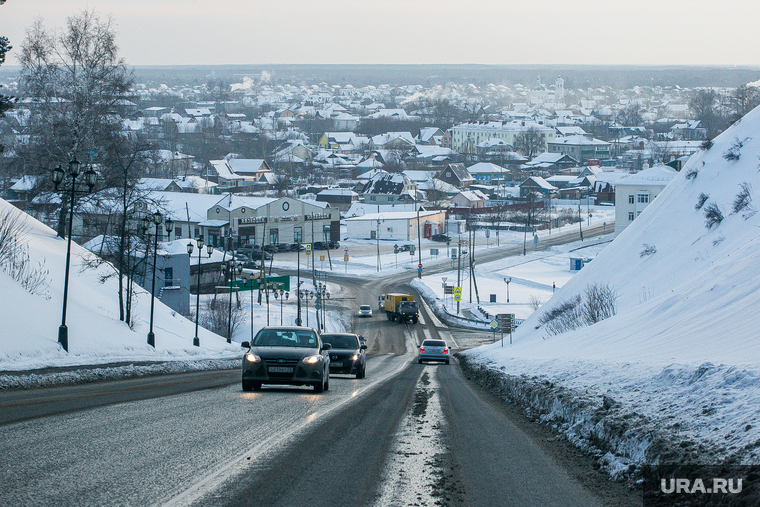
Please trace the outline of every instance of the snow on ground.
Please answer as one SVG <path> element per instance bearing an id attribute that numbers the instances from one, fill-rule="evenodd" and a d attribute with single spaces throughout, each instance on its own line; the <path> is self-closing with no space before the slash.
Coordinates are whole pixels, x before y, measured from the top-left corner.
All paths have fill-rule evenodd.
<path id="1" fill-rule="evenodd" d="M 760 335 L 755 316 L 760 300 L 760 219 L 753 198 L 760 187 L 758 160 L 760 153 L 760 109 L 756 109 L 716 139 L 711 149 L 695 154 L 672 182 L 639 217 L 575 276 L 564 280 L 558 292 L 515 331 L 513 346 L 487 345 L 462 354 L 466 367 L 509 399 L 523 404 L 532 416 L 550 424 L 580 446 L 595 451 L 612 476 L 634 476 L 642 463 L 755 463 L 760 457 Z M 540 319 L 593 284 L 607 284 L 617 295 L 617 315 L 592 325 L 552 336 Z M 510 272 L 545 286 L 558 274 L 536 262 L 531 263 L 550 274 Z M 719 223 L 708 226 L 706 210 L 714 205 L 724 218 Z M 503 285 L 504 269 L 493 267 L 492 286 Z M 430 280 L 429 287 L 436 292 L 441 284 Z M 484 279 L 490 271 L 482 267 Z"/>

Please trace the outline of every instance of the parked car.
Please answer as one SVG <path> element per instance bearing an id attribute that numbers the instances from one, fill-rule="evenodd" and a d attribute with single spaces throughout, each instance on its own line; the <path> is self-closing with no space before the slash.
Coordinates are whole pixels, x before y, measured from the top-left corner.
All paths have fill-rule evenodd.
<path id="1" fill-rule="evenodd" d="M 370 305 L 360 305 L 358 310 L 357 312 L 357 316 L 362 317 L 372 317 L 372 310 Z"/>
<path id="2" fill-rule="evenodd" d="M 412 244 L 405 244 L 398 247 L 398 251 L 401 252 L 415 250 L 415 246 Z"/>
<path id="3" fill-rule="evenodd" d="M 427 339 L 422 342 L 419 349 L 418 362 L 420 365 L 425 361 L 441 361 L 450 364 L 450 350 L 444 340 L 437 340 Z"/>
<path id="4" fill-rule="evenodd" d="M 248 258 L 254 260 L 260 261 L 262 257 L 262 250 L 259 248 L 251 250 L 252 249 L 240 249 L 236 251 L 236 256 L 240 255 Z M 272 259 L 272 255 L 265 250 L 264 253 L 264 259 L 268 260 Z"/>
<path id="5" fill-rule="evenodd" d="M 340 247 L 340 245 L 339 241 L 329 241 L 328 243 L 328 247 L 331 249 L 336 249 Z"/>
<path id="6" fill-rule="evenodd" d="M 312 246 L 314 250 L 327 250 L 329 247 L 327 242 L 314 242 Z"/>
<path id="7" fill-rule="evenodd" d="M 450 237 L 444 234 L 436 234 L 431 237 L 431 240 L 439 242 L 448 242 L 452 239 Z"/>
<path id="8" fill-rule="evenodd" d="M 241 346 L 249 349 L 242 359 L 242 387 L 243 391 L 260 390 L 263 384 L 308 386 L 312 386 L 317 394 L 329 389 L 330 358 L 328 352 L 331 346 L 323 341 L 317 331 L 312 328 L 289 326 L 274 326 L 263 328 L 257 333 L 252 342 L 242 341 Z"/>
<path id="9" fill-rule="evenodd" d="M 363 343 L 358 335 L 350 333 L 331 333 L 320 335 L 325 344 L 330 344 L 330 373 L 336 373 L 351 374 L 355 375 L 357 379 L 365 378 L 366 362 L 366 353 L 367 345 Z"/>

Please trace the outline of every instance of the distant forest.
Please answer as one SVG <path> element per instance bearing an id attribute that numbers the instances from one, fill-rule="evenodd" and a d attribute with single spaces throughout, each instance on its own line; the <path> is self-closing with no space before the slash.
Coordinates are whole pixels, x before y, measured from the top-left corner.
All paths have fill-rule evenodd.
<path id="1" fill-rule="evenodd" d="M 245 75 L 260 75 L 263 71 L 271 75 L 272 84 L 315 84 L 322 83 L 358 86 L 388 84 L 392 86 L 417 85 L 428 87 L 450 83 L 484 85 L 491 83 L 509 85 L 522 84 L 528 86 L 534 85 L 539 74 L 543 83 L 551 85 L 560 74 L 565 81 L 565 89 L 572 89 L 609 86 L 615 89 L 627 89 L 637 86 L 678 86 L 690 88 L 713 86 L 720 87 L 736 87 L 760 79 L 760 68 L 743 67 L 643 66 L 586 66 L 538 65 L 507 66 L 469 65 L 226 65 L 214 66 L 134 66 L 137 81 L 160 81 L 170 85 L 179 84 L 205 83 L 209 78 L 222 79 L 232 82 L 240 82 Z"/>

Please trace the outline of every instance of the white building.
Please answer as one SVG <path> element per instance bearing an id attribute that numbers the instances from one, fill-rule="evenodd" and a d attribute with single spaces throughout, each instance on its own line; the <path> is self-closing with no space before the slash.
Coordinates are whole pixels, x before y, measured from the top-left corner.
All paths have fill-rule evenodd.
<path id="1" fill-rule="evenodd" d="M 516 136 L 530 129 L 534 129 L 544 136 L 545 144 L 541 151 L 546 151 L 546 143 L 554 140 L 557 132 L 552 128 L 537 122 L 514 120 L 516 121 L 477 121 L 460 124 L 452 127 L 452 149 L 458 153 L 475 154 L 477 149 L 477 145 L 490 139 L 500 139 L 510 146 L 514 146 Z"/>
<path id="2" fill-rule="evenodd" d="M 674 178 L 677 172 L 669 166 L 658 165 L 620 179 L 615 184 L 615 234 L 619 233 L 635 220 L 641 213 Z"/>
<path id="3" fill-rule="evenodd" d="M 361 239 L 405 241 L 417 240 L 418 214 L 413 211 L 396 212 L 373 213 L 346 219 L 346 235 L 348 239 Z M 446 215 L 445 211 L 419 211 L 419 226 L 422 236 L 428 238 L 435 234 L 441 233 L 443 229 Z"/>

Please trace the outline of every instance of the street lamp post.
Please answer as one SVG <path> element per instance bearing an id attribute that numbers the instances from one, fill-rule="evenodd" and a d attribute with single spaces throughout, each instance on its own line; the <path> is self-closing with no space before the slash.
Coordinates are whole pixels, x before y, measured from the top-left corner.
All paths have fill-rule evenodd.
<path id="1" fill-rule="evenodd" d="M 509 303 L 509 284 L 511 281 L 512 280 L 511 277 L 506 277 L 505 276 L 504 281 L 506 284 L 506 302 Z"/>
<path id="2" fill-rule="evenodd" d="M 147 338 L 147 342 L 150 346 L 155 347 L 155 335 L 153 331 L 154 305 L 155 301 L 155 282 L 156 274 L 157 252 L 158 226 L 163 222 L 163 217 L 161 213 L 157 211 L 152 216 L 152 220 L 155 225 L 152 276 L 151 304 L 150 315 L 150 328 Z M 165 222 L 167 233 L 171 233 L 173 226 L 173 222 L 171 219 L 167 218 Z"/>
<path id="3" fill-rule="evenodd" d="M 381 214 L 377 219 L 376 239 L 377 251 L 377 272 L 381 271 L 381 261 L 379 245 L 380 225 L 384 218 Z"/>
<path id="4" fill-rule="evenodd" d="M 201 280 L 201 256 L 203 251 L 204 241 L 202 237 L 195 239 L 198 246 L 198 272 L 197 277 L 198 281 L 197 286 L 196 304 L 195 327 L 195 336 L 193 340 L 193 346 L 199 346 L 200 344 L 198 335 L 199 319 L 199 303 Z M 213 252 L 213 245 L 209 244 L 207 247 L 207 252 L 209 259 Z M 188 254 L 192 256 L 193 248 L 193 243 L 188 243 L 187 248 Z"/>
<path id="5" fill-rule="evenodd" d="M 73 213 L 76 190 L 76 179 L 80 172 L 81 168 L 80 162 L 74 159 L 69 162 L 69 174 L 71 178 L 71 196 L 69 214 L 67 246 L 62 313 L 62 321 L 59 327 L 58 340 L 64 350 L 68 352 L 68 330 L 66 324 L 68 284 L 70 269 L 71 243 L 73 217 Z M 65 172 L 60 165 L 53 170 L 52 179 L 57 190 L 65 176 Z M 95 185 L 97 174 L 90 168 L 84 174 L 89 193 Z"/>

